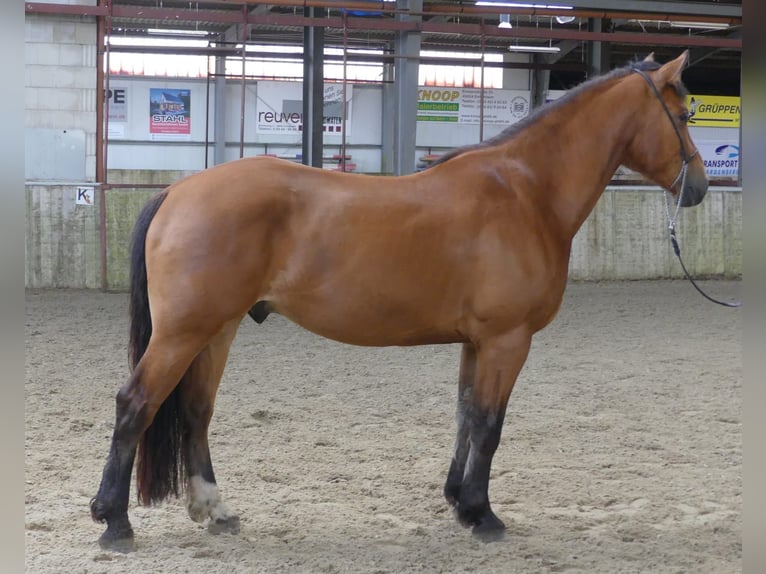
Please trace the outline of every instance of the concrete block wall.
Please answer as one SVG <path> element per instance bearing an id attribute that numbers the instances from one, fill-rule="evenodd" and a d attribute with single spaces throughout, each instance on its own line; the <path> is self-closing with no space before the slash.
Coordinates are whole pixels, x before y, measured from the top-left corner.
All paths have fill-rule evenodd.
<path id="1" fill-rule="evenodd" d="M 667 278 L 683 278 L 683 272 L 670 244 L 663 194 L 659 189 L 633 189 L 625 187 L 610 187 L 604 193 L 573 241 L 570 262 L 570 278 L 585 280 L 621 280 Z M 742 192 L 731 188 L 712 188 L 700 205 L 680 210 L 676 224 L 677 236 L 683 259 L 690 273 L 698 277 L 740 277 L 742 272 Z"/>
<path id="2" fill-rule="evenodd" d="M 160 190 L 137 189 L 133 190 L 114 189 L 105 192 L 106 208 L 107 280 L 107 290 L 126 290 L 129 285 L 129 273 L 131 242 L 133 227 L 142 207 L 150 197 Z"/>
<path id="3" fill-rule="evenodd" d="M 66 185 L 26 185 L 26 194 L 25 283 L 27 287 L 56 288 L 101 288 L 101 273 L 99 243 L 98 194 L 95 205 L 76 205 L 76 186 Z"/>
<path id="4" fill-rule="evenodd" d="M 89 18 L 27 14 L 25 22 L 25 42 L 26 76 L 25 80 L 26 100 L 25 127 L 32 128 L 82 130 L 86 135 L 85 156 L 85 167 L 86 181 L 94 181 L 96 173 L 96 53 L 97 36 L 95 19 Z"/>

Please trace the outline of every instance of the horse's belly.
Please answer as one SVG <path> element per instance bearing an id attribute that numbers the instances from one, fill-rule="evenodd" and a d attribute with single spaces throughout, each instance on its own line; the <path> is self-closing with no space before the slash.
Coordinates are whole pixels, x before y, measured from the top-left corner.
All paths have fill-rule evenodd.
<path id="1" fill-rule="evenodd" d="M 394 304 L 390 302 L 376 301 L 374 297 L 355 297 L 349 293 L 336 292 L 336 297 L 318 299 L 311 297 L 286 298 L 270 302 L 270 306 L 274 311 L 306 329 L 324 337 L 348 344 L 368 346 L 398 346 L 462 342 L 464 338 L 458 327 L 458 318 L 451 313 L 445 312 L 434 306 L 427 307 L 415 304 Z"/>

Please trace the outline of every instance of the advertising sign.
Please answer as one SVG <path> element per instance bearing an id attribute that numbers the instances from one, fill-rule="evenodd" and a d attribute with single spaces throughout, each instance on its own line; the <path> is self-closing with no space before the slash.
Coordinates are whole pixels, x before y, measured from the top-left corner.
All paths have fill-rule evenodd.
<path id="1" fill-rule="evenodd" d="M 420 87 L 418 91 L 418 104 L 417 121 L 426 122 L 449 122 L 465 124 L 479 124 L 481 117 L 481 90 L 474 88 Z M 530 104 L 530 96 L 528 91 L 514 90 L 485 89 L 483 102 L 484 124 L 510 125 L 529 114 Z"/>
<path id="2" fill-rule="evenodd" d="M 257 89 L 256 114 L 256 133 L 263 134 L 301 134 L 303 127 L 302 82 L 259 81 Z M 343 127 L 342 117 L 343 113 L 342 97 L 343 93 L 343 85 L 338 83 L 324 83 L 324 89 L 323 132 L 328 135 L 341 136 Z M 346 131 L 350 134 L 350 120 L 353 85 L 346 85 Z"/>
<path id="3" fill-rule="evenodd" d="M 128 98 L 128 87 L 125 85 L 117 85 L 111 84 L 108 93 L 108 118 L 110 122 L 128 122 L 128 108 L 127 104 Z"/>
<path id="4" fill-rule="evenodd" d="M 688 126 L 711 127 L 740 127 L 740 97 L 721 96 L 689 95 L 687 98 L 687 105 L 690 114 Z"/>
<path id="5" fill-rule="evenodd" d="M 704 141 L 705 140 L 696 143 L 704 163 L 707 174 L 709 178 L 734 178 L 738 176 L 739 168 L 739 146 L 730 142 L 720 141 Z"/>
<path id="6" fill-rule="evenodd" d="M 107 125 L 108 131 L 108 138 L 113 139 L 124 139 L 128 120 L 128 89 L 127 85 L 111 84 L 107 93 L 108 101 L 108 121 Z"/>
<path id="7" fill-rule="evenodd" d="M 168 139 L 173 140 L 189 140 L 191 135 L 190 110 L 190 89 L 150 88 L 150 124 L 149 129 L 151 139 L 156 140 Z"/>

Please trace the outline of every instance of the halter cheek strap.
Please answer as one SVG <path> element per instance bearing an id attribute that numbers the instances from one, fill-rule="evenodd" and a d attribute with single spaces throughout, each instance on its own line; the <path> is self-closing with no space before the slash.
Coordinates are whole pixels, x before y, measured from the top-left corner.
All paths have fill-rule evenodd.
<path id="1" fill-rule="evenodd" d="M 637 68 L 632 69 L 645 80 L 657 98 L 675 131 L 679 141 L 682 164 L 679 173 L 669 188 L 663 188 L 665 212 L 669 222 L 669 233 L 673 249 L 687 278 L 699 293 L 712 302 L 727 307 L 741 307 L 741 301 L 735 302 L 726 302 L 715 299 L 706 294 L 696 283 L 687 270 L 682 259 L 676 235 L 675 225 L 682 201 L 689 164 L 698 153 L 698 148 L 688 155 L 680 129 L 674 120 L 672 114 L 653 81 L 644 71 Z M 677 195 L 677 201 L 674 213 L 670 215 L 668 189 L 672 189 L 680 180 L 680 188 Z"/>

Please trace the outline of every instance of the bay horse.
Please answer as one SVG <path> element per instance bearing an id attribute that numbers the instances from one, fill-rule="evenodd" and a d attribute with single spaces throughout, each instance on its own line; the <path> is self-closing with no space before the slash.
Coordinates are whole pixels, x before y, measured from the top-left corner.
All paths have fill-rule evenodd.
<path id="1" fill-rule="evenodd" d="M 488 494 L 491 461 L 499 442 L 509 396 L 530 349 L 532 336 L 552 321 L 563 299 L 572 240 L 620 164 L 629 167 L 670 192 L 682 207 L 697 205 L 707 193 L 708 179 L 689 135 L 681 74 L 688 62 L 688 51 L 662 66 L 650 57 L 587 82 L 486 142 L 457 149 L 421 173 L 397 177 L 329 172 L 269 157 L 245 158 L 217 166 L 178 181 L 149 201 L 136 221 L 131 258 L 129 377 L 117 394 L 114 431 L 100 486 L 90 505 L 92 519 L 108 524 L 99 541 L 103 548 L 125 551 L 134 548 L 134 534 L 127 514 L 132 469 L 136 459 L 138 503 L 149 505 L 185 490 L 188 515 L 197 522 L 209 521 L 209 531 L 239 532 L 239 519 L 220 498 L 208 446 L 208 427 L 230 347 L 240 322 L 249 313 L 259 324 L 274 312 L 321 336 L 358 346 L 398 346 L 461 343 L 455 443 L 443 493 L 459 520 L 481 538 L 496 539 L 506 527 L 491 509 Z"/>

